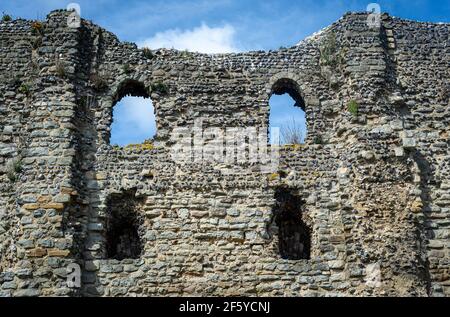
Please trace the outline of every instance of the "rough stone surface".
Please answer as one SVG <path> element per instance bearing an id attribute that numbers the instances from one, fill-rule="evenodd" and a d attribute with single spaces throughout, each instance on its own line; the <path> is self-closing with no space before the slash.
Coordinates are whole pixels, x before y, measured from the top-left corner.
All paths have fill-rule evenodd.
<path id="1" fill-rule="evenodd" d="M 449 25 L 407 21 L 383 15 L 381 28 L 369 29 L 366 14 L 349 13 L 328 28 L 293 47 L 272 51 L 209 55 L 160 49 L 148 54 L 129 43 L 122 43 L 112 34 L 86 20 L 79 28 L 67 27 L 67 11 L 53 11 L 39 29 L 26 19 L 0 23 L 0 296 L 159 296 L 163 295 L 354 296 L 449 296 L 450 184 Z M 309 134 L 306 145 L 282 147 L 278 173 L 265 174 L 253 166 L 243 167 L 237 174 L 223 175 L 212 166 L 176 163 L 168 153 L 174 127 L 192 127 L 196 118 L 203 117 L 205 127 L 267 127 L 270 94 L 287 92 L 304 102 Z M 109 145 L 113 105 L 126 94 L 152 98 L 155 108 L 158 132 L 154 145 L 120 148 Z M 288 260 L 280 258 L 277 233 L 272 216 L 277 188 L 286 188 L 303 199 L 302 216 L 311 229 L 310 259 Z M 107 259 L 106 242 L 111 197 L 134 192 L 133 211 L 140 217 L 139 230 L 142 253 L 135 259 Z M 73 262 L 82 266 L 81 288 L 68 288 L 66 267 Z M 353 100 L 359 105 L 357 111 L 348 112 L 348 103 Z M 328 45 L 328 57 L 321 48 Z"/>

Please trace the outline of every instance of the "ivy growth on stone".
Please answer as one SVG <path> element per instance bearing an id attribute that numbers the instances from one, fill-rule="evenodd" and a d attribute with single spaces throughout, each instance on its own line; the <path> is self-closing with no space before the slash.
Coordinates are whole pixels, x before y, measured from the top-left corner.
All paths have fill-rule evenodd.
<path id="1" fill-rule="evenodd" d="M 30 86 L 28 84 L 24 83 L 23 84 L 22 83 L 18 89 L 18 92 L 23 94 L 27 96 L 31 95 L 30 94 Z"/>
<path id="2" fill-rule="evenodd" d="M 22 162 L 21 158 L 17 158 L 10 161 L 7 165 L 7 175 L 8 179 L 12 182 L 14 182 L 17 180 L 18 174 L 20 174 L 23 170 Z"/>
<path id="3" fill-rule="evenodd" d="M 143 47 L 143 52 L 144 56 L 148 59 L 153 59 L 154 55 L 150 48 L 146 47 L 144 49 Z"/>
<path id="4" fill-rule="evenodd" d="M 42 35 L 37 36 L 33 41 L 32 44 L 33 49 L 35 49 L 39 48 L 42 44 Z"/>
<path id="5" fill-rule="evenodd" d="M 130 65 L 128 64 L 124 64 L 122 67 L 122 69 L 125 74 L 129 74 L 132 73 L 132 69 Z"/>
<path id="6" fill-rule="evenodd" d="M 325 144 L 324 143 L 324 141 L 322 136 L 320 135 L 316 135 L 314 138 L 314 144 L 319 145 Z"/>
<path id="7" fill-rule="evenodd" d="M 161 82 L 157 82 L 151 85 L 151 90 L 158 93 L 163 94 L 163 95 L 168 93 L 168 86 Z"/>
<path id="8" fill-rule="evenodd" d="M 181 50 L 180 54 L 182 58 L 188 58 L 192 56 L 192 54 L 186 49 L 182 51 Z"/>
<path id="9" fill-rule="evenodd" d="M 335 33 L 331 32 L 323 41 L 319 48 L 320 52 L 320 65 L 324 66 L 328 66 L 334 68 L 344 63 L 346 50 L 344 49 L 338 50 L 337 41 Z"/>
<path id="10" fill-rule="evenodd" d="M 335 66 L 337 62 L 336 57 L 337 48 L 336 43 L 336 37 L 334 33 L 330 33 L 326 38 L 320 47 L 320 64 L 326 66 Z"/>
<path id="11" fill-rule="evenodd" d="M 12 19 L 11 15 L 8 14 L 4 12 L 2 14 L 2 22 L 7 22 L 12 21 Z"/>
<path id="12" fill-rule="evenodd" d="M 358 116 L 359 109 L 359 105 L 356 100 L 350 100 L 348 104 L 347 103 L 347 108 L 348 112 L 350 112 L 354 117 Z"/>

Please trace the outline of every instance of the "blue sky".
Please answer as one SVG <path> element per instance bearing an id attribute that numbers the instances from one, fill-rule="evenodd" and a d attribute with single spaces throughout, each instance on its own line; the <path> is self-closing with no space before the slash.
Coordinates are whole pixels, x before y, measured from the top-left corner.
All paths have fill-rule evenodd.
<path id="1" fill-rule="evenodd" d="M 396 0 L 371 1 L 347 0 L 285 0 L 275 1 L 265 0 L 164 0 L 80 0 L 74 1 L 54 0 L 0 0 L 0 10 L 16 16 L 31 19 L 44 19 L 50 10 L 64 8 L 73 1 L 80 4 L 82 17 L 89 19 L 115 33 L 121 40 L 140 42 L 153 38 L 157 34 L 177 30 L 181 33 L 201 27 L 202 23 L 211 28 L 222 28 L 228 25 L 234 31 L 229 44 L 240 50 L 269 49 L 293 45 L 305 37 L 336 21 L 347 11 L 364 11 L 370 2 L 376 2 L 380 4 L 382 11 L 404 18 L 432 22 L 448 22 L 450 15 L 450 0 L 444 0 Z"/>
<path id="2" fill-rule="evenodd" d="M 154 48 L 163 47 L 185 49 L 207 53 L 276 49 L 282 46 L 292 46 L 304 38 L 336 21 L 347 11 L 364 11 L 370 2 L 377 2 L 383 11 L 402 18 L 433 22 L 449 22 L 450 12 L 450 1 L 400 0 L 365 1 L 355 0 L 307 0 L 303 1 L 287 0 L 274 1 L 230 0 L 102 0 L 81 0 L 75 1 L 53 0 L 0 0 L 0 12 L 5 12 L 13 16 L 31 19 L 44 19 L 50 10 L 66 8 L 69 3 L 76 2 L 80 5 L 82 17 L 91 20 L 116 34 L 121 40 L 135 42 L 139 45 Z M 147 111 L 142 116 L 134 113 L 143 109 L 143 103 L 132 99 L 126 99 L 116 106 L 114 114 L 120 113 L 120 118 L 130 115 L 122 123 L 115 119 L 113 128 L 124 132 L 113 135 L 112 143 L 125 144 L 133 141 L 129 135 L 129 125 L 134 124 L 139 135 L 134 141 L 141 142 L 144 135 L 153 134 L 152 126 Z M 297 116 L 301 115 L 298 111 L 286 110 L 291 102 L 287 96 L 276 96 L 271 98 L 271 119 L 276 121 L 290 114 Z M 147 101 L 149 108 L 152 102 Z"/>

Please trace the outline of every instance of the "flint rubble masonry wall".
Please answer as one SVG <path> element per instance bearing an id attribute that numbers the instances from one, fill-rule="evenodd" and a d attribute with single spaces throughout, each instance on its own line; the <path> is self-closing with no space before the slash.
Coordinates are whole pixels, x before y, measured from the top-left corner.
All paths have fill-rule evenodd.
<path id="1" fill-rule="evenodd" d="M 234 54 L 209 55 L 161 49 L 147 53 L 130 43 L 120 42 L 114 35 L 84 19 L 80 28 L 67 27 L 67 11 L 53 11 L 39 27 L 26 19 L 0 23 L 0 296 L 159 296 L 164 295 L 349 296 L 450 296 L 449 263 L 450 208 L 449 93 L 449 25 L 406 21 L 383 14 L 381 28 L 372 29 L 366 24 L 367 14 L 349 13 L 328 28 L 290 48 Z M 258 166 L 242 165 L 232 174 L 222 174 L 215 164 L 175 163 L 170 154 L 171 133 L 175 127 L 193 128 L 195 119 L 202 118 L 204 127 L 267 127 L 271 93 L 287 92 L 304 101 L 309 133 L 305 146 L 283 146 L 277 172 L 264 174 Z M 158 133 L 154 144 L 122 149 L 109 145 L 113 105 L 127 94 L 151 98 L 155 107 Z M 273 216 L 277 189 L 285 189 L 302 199 L 301 220 L 312 230 L 310 259 L 282 260 L 278 249 L 279 236 Z M 127 201 L 139 218 L 139 234 L 143 253 L 136 259 L 107 259 L 107 234 L 112 198 L 127 194 Z M 75 262 L 82 266 L 81 289 L 67 288 L 66 267 Z M 358 111 L 348 112 L 348 103 L 355 100 Z"/>

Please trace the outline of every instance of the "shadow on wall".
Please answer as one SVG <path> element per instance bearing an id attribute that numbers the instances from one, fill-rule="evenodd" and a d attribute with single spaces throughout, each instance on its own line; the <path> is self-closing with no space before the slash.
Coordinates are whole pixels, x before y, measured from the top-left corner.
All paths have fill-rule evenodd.
<path id="1" fill-rule="evenodd" d="M 123 193 L 111 195 L 107 201 L 106 239 L 106 254 L 108 259 L 114 259 L 118 260 L 129 259 L 138 259 L 143 251 L 143 245 L 141 237 L 143 232 L 143 215 L 139 212 L 143 203 L 142 199 L 135 197 L 136 193 L 135 189 L 131 190 L 125 191 Z"/>

